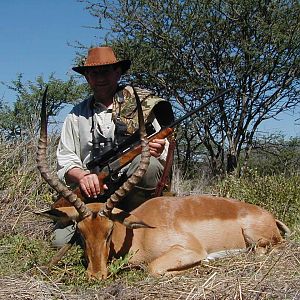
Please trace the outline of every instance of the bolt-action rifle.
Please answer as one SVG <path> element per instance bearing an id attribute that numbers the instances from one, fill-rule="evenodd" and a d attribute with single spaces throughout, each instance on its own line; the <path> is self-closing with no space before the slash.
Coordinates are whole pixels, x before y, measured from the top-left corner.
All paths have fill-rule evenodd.
<path id="1" fill-rule="evenodd" d="M 103 153 L 98 157 L 90 161 L 87 165 L 88 170 L 96 168 L 99 170 L 98 177 L 99 181 L 102 186 L 111 180 L 122 168 L 131 163 L 133 159 L 141 153 L 141 147 L 139 139 L 139 131 L 137 130 L 132 136 L 128 137 L 125 141 Z M 214 102 L 230 91 L 230 88 L 221 92 L 196 109 L 189 112 L 169 125 L 156 132 L 154 130 L 149 124 L 146 124 L 146 129 L 149 142 L 153 141 L 155 139 L 163 139 L 168 137 L 174 132 L 174 128 L 183 121 L 192 115 L 202 110 L 212 103 Z M 70 206 L 69 202 L 62 196 L 51 206 L 55 208 L 63 206 Z M 79 187 L 74 190 L 78 197 L 84 200 L 91 201 L 83 196 Z M 98 200 L 93 199 L 93 203 Z"/>

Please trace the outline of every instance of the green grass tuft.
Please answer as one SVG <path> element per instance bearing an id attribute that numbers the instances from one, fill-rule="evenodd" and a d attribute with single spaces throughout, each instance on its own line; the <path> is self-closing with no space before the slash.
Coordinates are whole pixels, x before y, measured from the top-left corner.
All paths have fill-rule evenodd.
<path id="1" fill-rule="evenodd" d="M 300 239 L 300 187 L 299 189 L 300 181 L 300 175 L 296 174 L 287 176 L 283 174 L 260 176 L 256 171 L 251 171 L 245 176 L 238 178 L 233 176 L 229 176 L 224 180 L 218 183 L 216 187 L 217 193 L 222 196 L 230 197 L 245 201 L 246 202 L 258 205 L 270 211 L 279 219 L 287 224 L 292 230 L 297 238 Z"/>
<path id="2" fill-rule="evenodd" d="M 40 266 L 46 263 L 54 252 L 49 248 L 48 244 L 44 241 L 32 239 L 32 240 L 25 236 L 20 234 L 15 235 L 11 235 L 5 236 L 0 239 L 0 249 L 1 253 L 0 268 L 0 276 L 9 276 L 14 274 L 20 274 L 33 268 L 36 266 Z"/>

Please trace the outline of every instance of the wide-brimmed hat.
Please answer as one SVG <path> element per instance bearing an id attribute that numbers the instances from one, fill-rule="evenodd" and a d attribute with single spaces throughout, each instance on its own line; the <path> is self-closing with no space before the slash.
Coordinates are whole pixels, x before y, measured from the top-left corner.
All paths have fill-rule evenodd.
<path id="1" fill-rule="evenodd" d="M 84 62 L 85 63 L 81 66 L 73 67 L 72 69 L 77 72 L 83 75 L 84 75 L 85 71 L 90 68 L 95 67 L 107 65 L 118 65 L 121 67 L 122 73 L 123 74 L 130 68 L 131 62 L 130 60 L 117 60 L 112 48 L 110 47 L 96 47 L 94 48 L 90 48 L 88 52 L 88 55 Z"/>

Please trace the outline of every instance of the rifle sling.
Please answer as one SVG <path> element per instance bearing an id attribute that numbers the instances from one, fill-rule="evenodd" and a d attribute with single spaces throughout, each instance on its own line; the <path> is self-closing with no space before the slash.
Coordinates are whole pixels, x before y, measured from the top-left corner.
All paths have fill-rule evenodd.
<path id="1" fill-rule="evenodd" d="M 169 142 L 169 147 L 168 151 L 164 168 L 163 173 L 157 185 L 154 196 L 157 197 L 161 196 L 164 188 L 165 188 L 170 171 L 173 163 L 174 151 L 176 143 L 175 139 L 171 136 L 172 137 L 168 138 Z"/>

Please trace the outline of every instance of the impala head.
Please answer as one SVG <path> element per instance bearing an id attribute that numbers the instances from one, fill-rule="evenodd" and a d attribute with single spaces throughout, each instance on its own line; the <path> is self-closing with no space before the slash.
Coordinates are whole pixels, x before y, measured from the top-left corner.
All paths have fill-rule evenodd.
<path id="1" fill-rule="evenodd" d="M 137 101 L 140 135 L 142 148 L 141 161 L 139 167 L 129 179 L 113 194 L 109 198 L 105 204 L 99 203 L 85 204 L 77 195 L 58 179 L 58 177 L 50 172 L 46 157 L 47 141 L 47 124 L 46 103 L 47 87 L 42 100 L 40 137 L 38 143 L 37 162 L 37 166 L 42 176 L 49 185 L 73 205 L 70 207 L 65 207 L 38 212 L 58 222 L 66 222 L 73 221 L 77 223 L 77 230 L 80 234 L 84 242 L 84 249 L 88 264 L 87 273 L 90 278 L 105 279 L 107 276 L 107 263 L 110 247 L 110 241 L 114 225 L 114 222 L 119 222 L 131 229 L 143 227 L 149 227 L 141 221 L 136 219 L 134 216 L 117 209 L 115 207 L 119 202 L 140 180 L 146 171 L 149 164 L 150 156 L 146 134 L 142 110 L 139 101 Z"/>
<path id="2" fill-rule="evenodd" d="M 88 277 L 91 278 L 99 279 L 99 280 L 107 278 L 107 264 L 109 253 L 110 245 L 110 241 L 114 223 L 108 218 L 104 216 L 99 215 L 98 211 L 97 211 L 87 218 L 78 223 L 78 229 L 81 235 L 84 242 L 84 246 L 86 259 L 88 264 L 87 271 Z"/>

